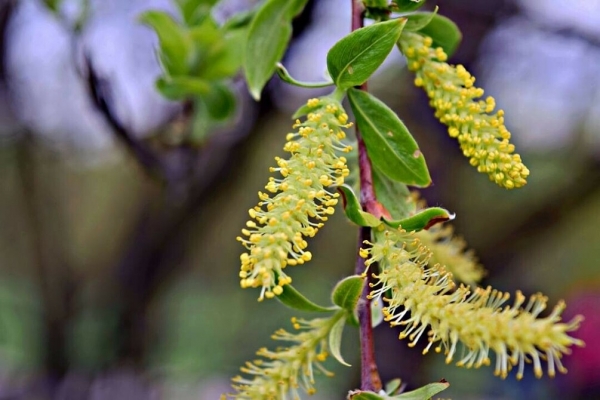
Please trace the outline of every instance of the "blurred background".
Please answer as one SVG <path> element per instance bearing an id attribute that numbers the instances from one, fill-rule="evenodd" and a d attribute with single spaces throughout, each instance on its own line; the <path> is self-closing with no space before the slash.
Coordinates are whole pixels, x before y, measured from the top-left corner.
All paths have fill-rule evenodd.
<path id="1" fill-rule="evenodd" d="M 274 155 L 279 155 L 291 123 L 289 116 L 304 101 L 327 91 L 297 89 L 272 79 L 259 105 L 250 99 L 241 79 L 236 80 L 236 115 L 231 122 L 212 128 L 202 141 L 188 142 L 185 137 L 202 127 L 202 115 L 185 103 L 166 101 L 153 87 L 160 72 L 154 32 L 137 21 L 140 13 L 153 8 L 176 13 L 172 0 L 0 0 L 0 399 L 216 399 L 229 388 L 229 380 L 260 346 L 276 347 L 269 335 L 280 327 L 289 328 L 289 316 L 303 316 L 272 300 L 257 304 L 255 291 L 238 289 L 239 245 L 235 240 L 269 175 Z M 600 399 L 600 287 L 600 84 L 600 0 L 447 0 L 427 2 L 455 21 L 464 33 L 463 43 L 450 61 L 465 64 L 504 110 L 516 146 L 532 173 L 529 184 L 521 190 L 505 191 L 471 168 L 431 112 L 425 95 L 414 87 L 399 55 L 394 53 L 369 86 L 371 91 L 395 109 L 421 144 L 435 183 L 422 194 L 429 202 L 457 213 L 455 225 L 489 271 L 484 283 L 506 291 L 545 292 L 553 305 L 561 298 L 568 303 L 565 319 L 580 313 L 587 319 L 576 335 L 588 344 L 564 360 L 570 374 L 536 381 L 530 369 L 522 381 L 496 379 L 490 369 L 464 370 L 445 365 L 440 355 L 421 356 L 422 347 L 411 349 L 397 339 L 397 331 L 381 325 L 376 331 L 376 348 L 383 381 L 399 377 L 411 388 L 445 378 L 452 384 L 442 397 L 460 399 Z M 326 51 L 350 29 L 350 0 L 313 0 L 294 23 L 294 39 L 283 63 L 297 80 L 323 80 Z M 357 232 L 339 212 L 311 244 L 314 261 L 293 272 L 295 285 L 317 302 L 326 303 L 334 282 L 353 272 Z M 316 399 L 341 399 L 359 384 L 357 333 L 347 327 L 343 352 L 353 369 L 329 363 L 337 377 L 319 380 Z M 257 0 L 223 0 L 214 14 L 222 22 L 235 12 L 252 8 Z"/>

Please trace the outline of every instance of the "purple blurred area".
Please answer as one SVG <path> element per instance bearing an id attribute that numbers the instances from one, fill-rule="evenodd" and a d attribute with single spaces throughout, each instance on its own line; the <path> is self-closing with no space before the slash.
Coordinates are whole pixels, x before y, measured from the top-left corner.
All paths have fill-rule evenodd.
<path id="1" fill-rule="evenodd" d="M 238 107 L 234 121 L 216 130 L 202 145 L 190 146 L 180 139 L 194 129 L 195 116 L 189 105 L 165 100 L 153 87 L 161 68 L 156 57 L 157 37 L 136 19 L 143 10 L 156 9 L 177 13 L 172 0 L 90 0 L 88 15 L 81 0 L 63 0 L 55 13 L 40 0 L 0 0 L 0 399 L 216 399 L 229 389 L 229 378 L 263 346 L 274 347 L 269 334 L 282 327 L 289 328 L 289 317 L 297 315 L 274 301 L 257 304 L 255 292 L 238 289 L 239 245 L 235 240 L 268 177 L 274 155 L 281 155 L 286 133 L 291 129 L 290 113 L 307 99 L 328 92 L 294 88 L 273 78 L 260 105 L 251 101 L 241 79 L 235 81 Z M 427 160 L 435 185 L 422 192 L 430 205 L 441 205 L 457 213 L 456 226 L 489 271 L 483 283 L 506 291 L 545 292 L 552 306 L 563 298 L 568 304 L 565 319 L 581 313 L 586 319 L 576 335 L 587 343 L 564 360 L 570 374 L 536 381 L 530 369 L 522 381 L 496 379 L 489 368 L 473 371 L 444 365 L 442 355 L 421 356 L 422 346 L 410 350 L 394 330 L 381 326 L 376 331 L 378 359 L 383 381 L 399 377 L 411 388 L 445 378 L 452 386 L 442 397 L 473 399 L 600 399 L 600 346 L 595 340 L 600 326 L 600 109 L 600 0 L 448 0 L 428 2 L 426 8 L 440 7 L 440 13 L 456 21 L 465 38 L 450 62 L 464 64 L 506 112 L 506 121 L 518 150 L 533 174 L 526 188 L 504 192 L 472 169 L 432 114 L 424 94 L 415 88 L 399 54 L 393 54 L 369 84 L 370 90 L 395 109 L 415 136 Z M 294 24 L 294 40 L 283 61 L 294 78 L 307 81 L 324 80 L 328 48 L 350 31 L 350 0 L 313 0 Z M 357 231 L 338 213 L 311 244 L 314 261 L 293 271 L 296 286 L 315 302 L 328 303 L 330 287 L 353 270 Z M 342 353 L 353 369 L 329 364 L 336 378 L 318 380 L 316 399 L 339 399 L 358 384 L 357 334 L 348 328 Z M 220 21 L 257 3 L 251 0 L 225 0 L 216 12 Z M 99 108 L 98 93 L 107 105 Z"/>

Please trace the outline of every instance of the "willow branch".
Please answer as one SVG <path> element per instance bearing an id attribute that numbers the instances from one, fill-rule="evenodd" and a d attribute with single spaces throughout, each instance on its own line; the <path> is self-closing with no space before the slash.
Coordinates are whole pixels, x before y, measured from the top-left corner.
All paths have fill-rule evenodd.
<path id="1" fill-rule="evenodd" d="M 375 359 L 373 332 L 371 317 L 371 305 L 368 297 L 369 291 L 368 281 L 362 293 L 358 308 L 358 316 L 360 328 L 361 370 L 361 389 L 379 392 L 382 386 Z M 368 156 L 365 144 L 357 127 L 356 134 L 358 145 L 359 170 L 360 180 L 360 200 L 362 208 L 367 211 L 377 202 L 372 182 L 372 169 L 370 160 Z M 361 0 L 352 0 L 352 32 L 362 27 L 364 10 Z M 362 226 L 359 236 L 359 247 L 363 245 L 364 240 L 370 240 L 370 228 Z M 355 273 L 361 275 L 365 270 L 365 265 L 363 257 L 357 257 Z M 365 82 L 359 89 L 368 90 Z M 368 280 L 372 280 L 369 273 Z"/>

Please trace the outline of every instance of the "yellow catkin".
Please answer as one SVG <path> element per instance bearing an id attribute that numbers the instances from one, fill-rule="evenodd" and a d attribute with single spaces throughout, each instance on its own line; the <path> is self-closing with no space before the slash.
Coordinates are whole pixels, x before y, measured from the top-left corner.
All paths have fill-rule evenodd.
<path id="1" fill-rule="evenodd" d="M 446 63 L 447 56 L 441 48 L 433 48 L 431 38 L 414 33 L 404 33 L 400 45 L 403 53 L 406 57 L 408 68 L 416 74 L 415 85 L 424 89 L 430 100 L 430 104 L 435 110 L 435 117 L 447 126 L 449 135 L 458 140 L 464 155 L 468 158 L 471 165 L 477 168 L 479 172 L 486 173 L 492 181 L 507 189 L 517 188 L 525 185 L 530 171 L 522 162 L 519 154 L 514 153 L 515 147 L 509 140 L 511 135 L 504 124 L 504 110 L 494 111 L 496 106 L 493 97 L 483 98 L 484 90 L 474 86 L 475 78 L 461 65 L 454 66 Z"/>
<path id="2" fill-rule="evenodd" d="M 334 375 L 324 368 L 322 364 L 329 356 L 328 337 L 331 329 L 343 314 L 339 313 L 329 318 L 321 318 L 310 320 L 292 318 L 292 325 L 298 332 L 290 333 L 282 329 L 278 330 L 272 338 L 276 340 L 292 343 L 289 347 L 281 347 L 274 351 L 263 348 L 256 353 L 262 358 L 248 363 L 240 370 L 247 376 L 238 376 L 233 378 L 233 388 L 237 390 L 235 394 L 224 395 L 222 399 L 251 400 L 269 400 L 300 399 L 300 389 L 311 395 L 315 393 L 314 382 L 315 372 L 320 372 L 328 377 Z"/>
<path id="3" fill-rule="evenodd" d="M 349 173 L 346 157 L 338 156 L 338 152 L 347 152 L 349 147 L 340 141 L 345 136 L 342 129 L 350 127 L 347 115 L 338 101 L 327 97 L 311 99 L 307 103 L 308 112 L 305 121 L 296 120 L 293 127 L 297 130 L 287 135 L 284 150 L 290 154 L 288 159 L 276 157 L 276 166 L 269 169 L 281 176 L 269 178 L 264 192 L 259 192 L 259 204 L 248 211 L 252 220 L 247 223 L 238 239 L 248 250 L 240 256 L 241 265 L 240 282 L 242 288 L 261 288 L 259 300 L 275 297 L 283 292 L 283 287 L 291 282 L 291 278 L 283 271 L 286 266 L 300 265 L 311 260 L 312 254 L 308 251 L 306 238 L 313 237 L 333 213 L 339 195 L 332 186 L 341 185 Z"/>
<path id="4" fill-rule="evenodd" d="M 428 344 L 424 350 L 426 354 L 433 346 L 436 352 L 444 351 L 447 362 L 457 361 L 457 365 L 469 368 L 491 364 L 490 354 L 495 352 L 495 375 L 505 378 L 513 367 L 517 367 L 517 379 L 523 377 L 525 363 L 532 362 L 536 378 L 543 375 L 542 363 L 546 362 L 547 375 L 554 376 L 556 371 L 567 372 L 561 361 L 562 356 L 569 353 L 571 346 L 582 346 L 583 342 L 568 334 L 577 329 L 582 318 L 578 316 L 569 322 L 561 322 L 561 315 L 565 307 L 564 302 L 559 302 L 547 317 L 540 317 L 540 313 L 547 307 L 547 298 L 541 294 L 532 295 L 528 300 L 518 291 L 512 306 L 505 305 L 510 296 L 489 287 L 472 289 L 462 286 L 456 288 L 451 276 L 441 265 L 427 266 L 431 251 L 414 236 L 404 231 L 388 229 L 377 234 L 371 246 L 362 252 L 368 266 L 378 261 L 380 270 L 375 276 L 379 283 L 369 296 L 384 296 L 384 318 L 393 326 L 405 326 L 399 337 L 410 340 L 409 346 L 415 346 L 420 338 L 426 338 Z"/>

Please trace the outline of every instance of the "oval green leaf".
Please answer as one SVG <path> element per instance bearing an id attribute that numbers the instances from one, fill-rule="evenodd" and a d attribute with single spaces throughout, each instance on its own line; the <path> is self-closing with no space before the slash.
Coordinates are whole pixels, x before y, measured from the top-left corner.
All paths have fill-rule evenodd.
<path id="1" fill-rule="evenodd" d="M 366 277 L 358 275 L 354 275 L 345 278 L 337 283 L 332 293 L 332 302 L 336 305 L 346 310 L 350 313 L 353 314 L 356 308 L 366 282 Z"/>
<path id="2" fill-rule="evenodd" d="M 430 23 L 437 13 L 439 9 L 437 5 L 433 12 L 417 12 L 404 16 L 407 18 L 407 22 L 403 30 L 410 31 L 418 31 L 426 27 Z"/>
<path id="3" fill-rule="evenodd" d="M 267 0 L 258 11 L 250 25 L 245 53 L 244 69 L 250 93 L 258 101 L 263 88 L 275 71 L 276 65 L 282 58 L 292 33 L 291 19 L 304 8 L 307 0 Z"/>
<path id="4" fill-rule="evenodd" d="M 362 210 L 358 199 L 351 187 L 347 185 L 340 185 L 338 188 L 342 196 L 343 205 L 345 213 L 349 220 L 359 226 L 368 227 L 378 227 L 381 223 L 379 219 L 373 215 Z"/>
<path id="5" fill-rule="evenodd" d="M 389 397 L 389 399 L 406 400 L 429 400 L 435 395 L 448 388 L 449 387 L 449 383 L 445 381 L 442 382 L 432 383 L 410 392 L 403 393 L 395 396 Z"/>
<path id="6" fill-rule="evenodd" d="M 455 214 L 450 214 L 447 210 L 439 207 L 431 207 L 419 212 L 417 214 L 405 219 L 393 221 L 389 221 L 384 218 L 383 221 L 388 225 L 395 228 L 401 227 L 408 232 L 413 231 L 419 231 L 424 229 L 426 230 L 438 223 L 444 222 L 455 218 Z"/>
<path id="7" fill-rule="evenodd" d="M 315 312 L 329 312 L 333 311 L 337 309 L 336 307 L 324 307 L 317 304 L 311 301 L 290 285 L 284 285 L 282 293 L 276 297 L 280 302 L 289 307 L 300 311 Z"/>
<path id="8" fill-rule="evenodd" d="M 343 365 L 348 366 L 352 366 L 343 359 L 341 352 L 341 347 L 343 332 L 345 326 L 346 320 L 346 316 L 343 316 L 334 324 L 329 333 L 328 341 L 329 343 L 329 349 L 332 356 L 339 362 Z"/>
<path id="9" fill-rule="evenodd" d="M 462 39 L 462 35 L 457 25 L 452 21 L 446 17 L 436 14 L 428 24 L 423 28 L 419 32 L 432 38 L 434 47 L 441 47 L 448 56 L 450 56 L 454 53 Z"/>
<path id="10" fill-rule="evenodd" d="M 416 142 L 406 127 L 394 112 L 380 100 L 368 93 L 357 89 L 349 89 L 348 95 L 352 109 L 354 113 L 358 127 L 362 134 L 372 164 L 391 179 L 413 186 L 425 187 L 430 185 L 431 180 L 424 157 L 418 147 Z"/>
<path id="11" fill-rule="evenodd" d="M 327 67 L 331 77 L 338 88 L 345 89 L 363 84 L 379 68 L 398 40 L 406 21 L 403 17 L 371 25 L 354 31 L 336 43 L 329 51 L 327 57 Z"/>

